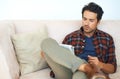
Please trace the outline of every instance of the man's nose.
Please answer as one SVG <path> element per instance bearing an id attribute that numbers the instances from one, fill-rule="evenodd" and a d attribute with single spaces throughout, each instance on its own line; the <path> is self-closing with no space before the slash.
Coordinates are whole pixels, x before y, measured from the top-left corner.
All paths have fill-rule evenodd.
<path id="1" fill-rule="evenodd" d="M 89 25 L 89 21 L 85 21 L 85 25 Z"/>

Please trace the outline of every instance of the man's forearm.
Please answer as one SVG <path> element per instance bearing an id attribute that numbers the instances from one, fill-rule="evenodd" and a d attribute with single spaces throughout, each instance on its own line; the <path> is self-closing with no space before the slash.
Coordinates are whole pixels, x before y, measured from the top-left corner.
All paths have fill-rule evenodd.
<path id="1" fill-rule="evenodd" d="M 109 73 L 114 73 L 115 71 L 114 65 L 110 64 L 108 64 L 100 62 L 98 65 L 101 70 L 106 73 L 111 74 Z"/>

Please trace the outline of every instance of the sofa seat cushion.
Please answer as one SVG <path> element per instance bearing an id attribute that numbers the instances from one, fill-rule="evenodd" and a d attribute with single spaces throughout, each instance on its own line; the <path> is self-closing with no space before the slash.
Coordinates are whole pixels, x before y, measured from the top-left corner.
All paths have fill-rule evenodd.
<path id="1" fill-rule="evenodd" d="M 54 79 L 50 77 L 49 72 L 50 74 L 50 69 L 48 68 L 44 69 L 43 69 L 39 71 L 27 74 L 20 77 L 20 79 Z"/>
<path id="2" fill-rule="evenodd" d="M 43 69 L 39 71 L 28 74 L 21 76 L 20 79 L 54 79 L 49 76 L 50 69 L 48 68 L 45 69 Z M 113 79 L 119 79 L 120 77 L 119 72 L 120 74 L 120 66 L 118 66 L 117 72 L 113 74 L 110 74 L 110 78 Z"/>

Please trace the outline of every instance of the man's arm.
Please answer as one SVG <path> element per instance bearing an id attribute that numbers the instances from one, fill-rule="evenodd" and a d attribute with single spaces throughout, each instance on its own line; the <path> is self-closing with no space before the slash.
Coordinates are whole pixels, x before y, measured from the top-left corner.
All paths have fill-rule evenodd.
<path id="1" fill-rule="evenodd" d="M 88 62 L 92 65 L 96 66 L 102 70 L 104 72 L 110 74 L 110 73 L 114 73 L 115 71 L 114 65 L 112 64 L 100 62 L 97 57 L 88 56 L 89 61 Z"/>
<path id="2" fill-rule="evenodd" d="M 115 69 L 113 64 L 105 63 L 101 62 L 100 61 L 98 65 L 101 70 L 105 72 L 111 74 L 109 73 L 114 73 Z"/>

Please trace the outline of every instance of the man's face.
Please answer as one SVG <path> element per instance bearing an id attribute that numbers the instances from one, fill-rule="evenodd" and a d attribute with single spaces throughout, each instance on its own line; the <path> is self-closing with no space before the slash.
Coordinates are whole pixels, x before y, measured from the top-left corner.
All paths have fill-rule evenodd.
<path id="1" fill-rule="evenodd" d="M 94 32 L 96 29 L 99 22 L 98 22 L 97 18 L 97 14 L 93 12 L 91 12 L 87 10 L 85 11 L 84 11 L 82 19 L 82 24 L 84 32 L 85 33 L 89 34 L 94 33 Z"/>

